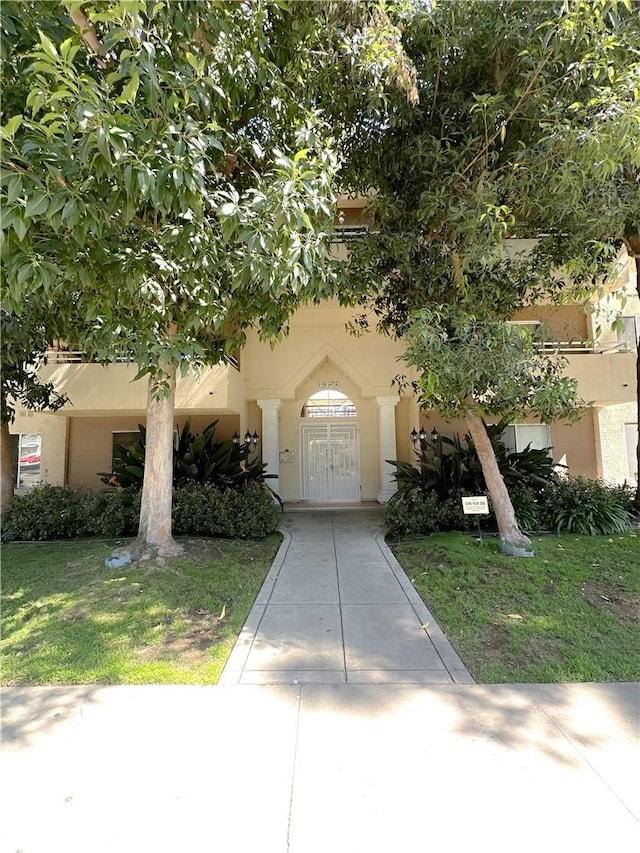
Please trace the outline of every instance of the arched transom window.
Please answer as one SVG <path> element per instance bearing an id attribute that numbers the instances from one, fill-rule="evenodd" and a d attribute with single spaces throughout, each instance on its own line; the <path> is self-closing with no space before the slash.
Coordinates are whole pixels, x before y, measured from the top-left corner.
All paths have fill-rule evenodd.
<path id="1" fill-rule="evenodd" d="M 355 417 L 357 413 L 354 403 L 343 393 L 330 389 L 323 389 L 310 396 L 303 407 L 301 413 L 302 417 L 313 418 L 346 418 Z"/>

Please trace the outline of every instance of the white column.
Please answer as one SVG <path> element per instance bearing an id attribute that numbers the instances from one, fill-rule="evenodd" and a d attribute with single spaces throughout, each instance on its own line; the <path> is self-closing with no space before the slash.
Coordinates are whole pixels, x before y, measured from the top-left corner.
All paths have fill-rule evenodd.
<path id="1" fill-rule="evenodd" d="M 396 459 L 396 441 L 395 408 L 399 400 L 398 396 L 388 397 L 376 397 L 375 400 L 378 410 L 379 444 L 380 488 L 377 498 L 379 503 L 386 503 L 395 492 L 397 487 L 392 477 L 394 470 L 386 461 Z"/>
<path id="2" fill-rule="evenodd" d="M 262 412 L 262 433 L 261 437 L 262 453 L 262 461 L 268 465 L 266 473 L 279 475 L 279 410 L 281 403 L 281 399 L 258 399 L 257 403 Z M 278 491 L 277 483 L 273 487 Z"/>

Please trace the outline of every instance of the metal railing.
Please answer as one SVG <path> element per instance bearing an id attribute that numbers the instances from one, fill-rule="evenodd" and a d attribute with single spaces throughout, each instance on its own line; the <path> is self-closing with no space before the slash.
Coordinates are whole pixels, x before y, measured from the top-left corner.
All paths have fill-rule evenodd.
<path id="1" fill-rule="evenodd" d="M 548 353 L 556 352 L 560 354 L 609 354 L 631 352 L 635 350 L 627 341 L 608 342 L 602 345 L 597 342 L 591 344 L 585 344 L 584 342 L 550 341 L 544 341 L 538 345 L 541 350 Z"/>
<path id="2" fill-rule="evenodd" d="M 89 357 L 83 351 L 54 349 L 45 351 L 45 357 L 48 364 L 86 363 L 96 363 L 96 360 Z M 132 360 L 123 356 L 114 358 L 113 361 L 119 363 L 131 363 Z"/>
<path id="3" fill-rule="evenodd" d="M 92 363 L 97 363 L 96 359 L 88 357 L 85 352 L 76 350 L 53 349 L 45 351 L 45 356 L 47 364 L 69 364 Z M 117 356 L 107 363 L 116 363 L 133 364 L 133 360 L 125 356 Z M 239 354 L 229 357 L 229 365 L 238 371 L 240 366 Z"/>

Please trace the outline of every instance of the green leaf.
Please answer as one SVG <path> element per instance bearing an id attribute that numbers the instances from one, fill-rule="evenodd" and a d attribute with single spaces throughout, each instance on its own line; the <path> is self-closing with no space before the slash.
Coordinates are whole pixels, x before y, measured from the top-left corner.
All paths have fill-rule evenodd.
<path id="1" fill-rule="evenodd" d="M 21 216 L 15 216 L 13 223 L 13 228 L 20 242 L 24 241 L 27 231 L 27 225 L 24 220 Z"/>
<path id="2" fill-rule="evenodd" d="M 49 198 L 46 194 L 38 193 L 33 193 L 35 194 L 28 199 L 25 209 L 25 216 L 31 218 L 43 214 L 47 209 L 49 205 Z"/>
<path id="3" fill-rule="evenodd" d="M 22 192 L 22 178 L 18 175 L 16 175 L 9 180 L 7 190 L 7 201 L 9 205 L 12 205 Z"/>
<path id="4" fill-rule="evenodd" d="M 123 89 L 121 96 L 117 100 L 118 103 L 134 103 L 137 92 L 139 87 L 140 81 L 139 75 L 136 68 L 134 68 L 129 81 Z"/>
<path id="5" fill-rule="evenodd" d="M 53 59 L 57 59 L 59 54 L 57 49 L 53 42 L 40 30 L 38 31 L 40 38 L 40 43 L 44 51 L 49 57 Z"/>
<path id="6" fill-rule="evenodd" d="M 22 122 L 23 117 L 20 113 L 12 117 L 5 125 L 0 128 L 0 138 L 12 141 L 18 128 Z"/>
<path id="7" fill-rule="evenodd" d="M 101 154 L 108 163 L 112 163 L 110 145 L 109 147 L 107 133 L 103 125 L 96 130 L 96 144 Z"/>
<path id="8" fill-rule="evenodd" d="M 67 201 L 64 207 L 62 214 L 62 222 L 67 221 L 72 225 L 78 212 L 78 206 L 76 200 L 72 198 Z"/>

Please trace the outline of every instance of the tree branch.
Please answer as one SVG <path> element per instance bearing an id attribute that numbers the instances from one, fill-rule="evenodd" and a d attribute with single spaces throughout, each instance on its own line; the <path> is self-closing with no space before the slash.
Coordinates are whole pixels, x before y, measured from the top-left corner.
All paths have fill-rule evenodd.
<path id="1" fill-rule="evenodd" d="M 441 64 L 439 64 L 437 69 L 436 78 L 434 86 L 434 92 L 431 106 L 430 115 L 430 120 L 433 120 L 435 109 L 436 101 L 438 93 L 440 79 L 441 69 Z"/>
<path id="2" fill-rule="evenodd" d="M 83 39 L 88 46 L 98 57 L 98 62 L 101 67 L 106 67 L 107 63 L 102 57 L 106 57 L 107 51 L 100 40 L 92 23 L 87 16 L 82 7 L 77 7 L 67 4 L 67 9 L 72 20 L 80 30 Z"/>
<path id="3" fill-rule="evenodd" d="M 463 176 L 475 165 L 477 161 L 487 153 L 490 147 L 500 135 L 502 126 L 508 126 L 525 100 L 530 94 L 537 79 L 552 56 L 550 52 L 540 63 L 532 75 L 520 97 L 506 119 L 462 172 L 460 176 Z"/>
<path id="4" fill-rule="evenodd" d="M 464 286 L 464 277 L 463 264 L 456 248 L 451 250 L 451 259 L 453 270 L 454 283 L 459 291 L 462 291 Z"/>

